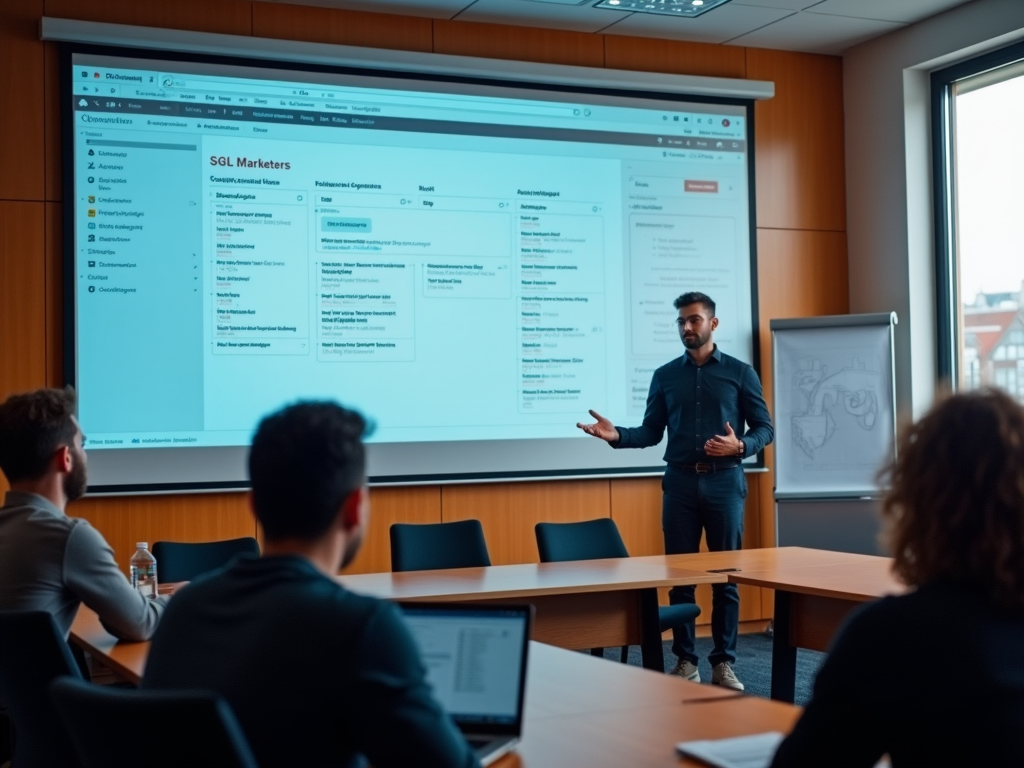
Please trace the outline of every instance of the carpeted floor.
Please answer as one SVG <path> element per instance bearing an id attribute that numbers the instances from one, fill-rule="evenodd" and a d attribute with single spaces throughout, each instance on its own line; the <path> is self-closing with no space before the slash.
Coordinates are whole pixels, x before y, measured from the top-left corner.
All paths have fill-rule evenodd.
<path id="1" fill-rule="evenodd" d="M 748 694 L 769 698 L 771 678 L 771 659 L 772 639 L 764 633 L 740 635 L 737 642 L 737 659 L 734 669 L 737 676 L 745 685 Z M 798 651 L 795 703 L 804 706 L 810 697 L 815 676 L 825 657 L 825 653 L 803 650 Z M 712 670 L 706 659 L 713 646 L 711 638 L 698 638 L 696 642 L 696 653 L 700 658 L 698 666 L 703 684 L 710 684 Z M 677 660 L 671 649 L 671 643 L 666 640 L 664 644 L 665 668 L 667 672 L 674 668 Z M 631 646 L 628 664 L 641 666 L 640 646 Z M 606 658 L 619 660 L 619 649 L 606 649 Z"/>

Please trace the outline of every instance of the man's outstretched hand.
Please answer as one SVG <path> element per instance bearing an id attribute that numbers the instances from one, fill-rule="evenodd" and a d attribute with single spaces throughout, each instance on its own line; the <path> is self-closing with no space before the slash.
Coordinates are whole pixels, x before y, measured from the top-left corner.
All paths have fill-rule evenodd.
<path id="1" fill-rule="evenodd" d="M 705 452 L 710 456 L 739 456 L 744 445 L 741 440 L 737 438 L 729 422 L 726 422 L 726 435 L 716 435 L 705 443 Z"/>
<path id="2" fill-rule="evenodd" d="M 575 425 L 589 435 L 602 439 L 608 442 L 614 442 L 619 440 L 620 436 L 618 431 L 610 421 L 593 410 L 589 410 L 590 415 L 597 420 L 595 424 L 588 424 L 578 423 Z"/>

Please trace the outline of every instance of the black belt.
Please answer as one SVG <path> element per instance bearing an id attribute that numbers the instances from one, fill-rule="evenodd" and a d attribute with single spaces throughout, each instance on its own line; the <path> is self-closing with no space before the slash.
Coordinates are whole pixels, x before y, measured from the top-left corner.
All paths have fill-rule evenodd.
<path id="1" fill-rule="evenodd" d="M 703 474 L 714 473 L 720 471 L 737 468 L 741 466 L 741 462 L 721 463 L 699 462 L 695 464 L 670 464 L 671 468 L 699 474 Z"/>

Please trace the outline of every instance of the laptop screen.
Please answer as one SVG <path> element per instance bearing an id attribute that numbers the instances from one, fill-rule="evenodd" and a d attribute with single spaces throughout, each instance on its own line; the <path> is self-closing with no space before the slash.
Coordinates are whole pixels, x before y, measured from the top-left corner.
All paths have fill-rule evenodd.
<path id="1" fill-rule="evenodd" d="M 401 606 L 407 622 L 419 647 L 435 697 L 460 727 L 497 726 L 514 726 L 520 723 L 530 618 L 530 606 L 487 606 L 422 604 L 406 603 Z"/>

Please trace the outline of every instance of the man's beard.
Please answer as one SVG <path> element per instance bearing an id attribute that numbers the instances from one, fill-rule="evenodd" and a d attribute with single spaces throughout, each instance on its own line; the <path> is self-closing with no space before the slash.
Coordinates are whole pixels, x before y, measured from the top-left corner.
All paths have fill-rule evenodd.
<path id="1" fill-rule="evenodd" d="M 705 345 L 710 339 L 710 334 L 704 335 L 695 334 L 688 337 L 684 336 L 682 340 L 684 345 L 688 349 L 697 349 Z"/>
<path id="2" fill-rule="evenodd" d="M 362 544 L 363 536 L 361 529 L 358 535 L 351 537 L 346 543 L 345 550 L 340 568 L 342 570 L 349 565 L 356 556 Z"/>
<path id="3" fill-rule="evenodd" d="M 72 449 L 73 462 L 71 470 L 64 476 L 62 481 L 64 494 L 69 503 L 83 496 L 87 487 L 87 477 L 85 457 L 82 449 Z"/>

